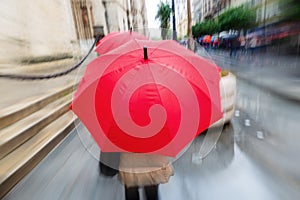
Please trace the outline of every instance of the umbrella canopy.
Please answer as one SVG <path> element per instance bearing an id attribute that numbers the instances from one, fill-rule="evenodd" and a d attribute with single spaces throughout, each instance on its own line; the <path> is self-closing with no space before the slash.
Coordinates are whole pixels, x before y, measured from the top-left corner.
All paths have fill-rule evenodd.
<path id="1" fill-rule="evenodd" d="M 196 136 L 222 117 L 219 86 L 220 80 L 219 68 L 207 60 L 202 58 L 171 40 L 156 41 L 132 40 L 123 46 L 97 58 L 89 64 L 75 94 L 71 107 L 92 135 L 102 151 L 111 152 L 126 152 L 151 153 L 175 157 Z"/>
<path id="2" fill-rule="evenodd" d="M 149 40 L 146 36 L 133 31 L 126 31 L 124 32 L 114 32 L 110 33 L 106 36 L 100 40 L 96 47 L 95 51 L 100 54 L 104 54 L 119 47 L 123 45 L 129 41 L 134 39 L 145 40 Z"/>
<path id="3" fill-rule="evenodd" d="M 221 38 L 225 39 L 232 39 L 237 37 L 237 35 L 231 34 L 230 35 L 226 35 Z"/>
<path id="4" fill-rule="evenodd" d="M 107 40 L 115 34 L 121 33 L 119 32 L 110 32 L 110 33 L 97 42 L 96 47 L 101 43 L 105 42 Z"/>
<path id="5" fill-rule="evenodd" d="M 228 33 L 227 31 L 223 31 L 219 33 L 219 37 L 223 37 L 229 34 Z"/>

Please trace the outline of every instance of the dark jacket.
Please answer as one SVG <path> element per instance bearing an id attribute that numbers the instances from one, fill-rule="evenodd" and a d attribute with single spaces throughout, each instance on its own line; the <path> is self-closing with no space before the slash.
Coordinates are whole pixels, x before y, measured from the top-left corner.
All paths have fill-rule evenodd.
<path id="1" fill-rule="evenodd" d="M 237 36 L 235 39 L 234 37 L 231 41 L 231 47 L 234 48 L 240 47 L 240 41 L 239 43 Z"/>

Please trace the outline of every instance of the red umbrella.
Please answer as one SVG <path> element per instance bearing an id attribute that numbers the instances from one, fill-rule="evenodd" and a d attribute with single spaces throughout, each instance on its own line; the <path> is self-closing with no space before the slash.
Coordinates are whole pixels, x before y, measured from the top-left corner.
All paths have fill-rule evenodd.
<path id="1" fill-rule="evenodd" d="M 133 40 L 121 47 L 97 58 L 88 65 L 74 97 L 71 108 L 80 119 L 90 132 L 102 151 L 107 152 L 127 152 L 150 153 L 171 156 L 175 156 L 200 133 L 222 117 L 219 86 L 220 78 L 219 68 L 210 62 L 202 58 L 171 40 L 155 41 Z"/>
<path id="2" fill-rule="evenodd" d="M 209 35 L 205 35 L 203 39 L 203 42 L 206 43 L 210 43 L 211 41 L 211 36 Z"/>
<path id="3" fill-rule="evenodd" d="M 97 46 L 101 43 L 106 42 L 104 41 L 109 40 L 109 38 L 115 34 L 118 34 L 120 32 L 112 32 L 110 33 L 97 42 L 96 47 L 97 49 Z"/>
<path id="4" fill-rule="evenodd" d="M 145 36 L 136 32 L 130 31 L 126 31 L 124 32 L 114 32 L 110 33 L 106 36 L 100 40 L 96 47 L 95 51 L 100 54 L 104 54 L 119 47 L 123 45 L 129 41 L 134 39 L 145 40 L 150 40 Z"/>

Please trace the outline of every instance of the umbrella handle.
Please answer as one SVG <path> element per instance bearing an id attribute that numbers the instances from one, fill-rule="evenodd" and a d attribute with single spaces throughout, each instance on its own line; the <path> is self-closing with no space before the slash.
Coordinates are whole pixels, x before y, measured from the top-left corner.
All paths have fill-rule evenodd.
<path id="1" fill-rule="evenodd" d="M 145 45 L 143 49 L 144 49 L 144 60 L 148 60 L 147 47 Z"/>

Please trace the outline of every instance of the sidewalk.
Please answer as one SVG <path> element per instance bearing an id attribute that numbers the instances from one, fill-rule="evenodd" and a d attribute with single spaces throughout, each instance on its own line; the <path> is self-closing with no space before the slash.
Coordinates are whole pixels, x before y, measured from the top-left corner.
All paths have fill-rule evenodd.
<path id="1" fill-rule="evenodd" d="M 248 82 L 282 97 L 288 99 L 295 101 L 300 101 L 300 57 L 283 55 L 277 55 L 265 53 L 260 53 L 258 52 L 253 55 L 247 54 L 243 54 L 239 52 L 236 57 L 229 57 L 229 51 L 219 50 L 209 50 L 208 53 L 203 53 L 202 50 L 197 51 L 200 55 L 213 60 L 221 67 L 232 71 L 236 74 L 238 79 Z"/>

